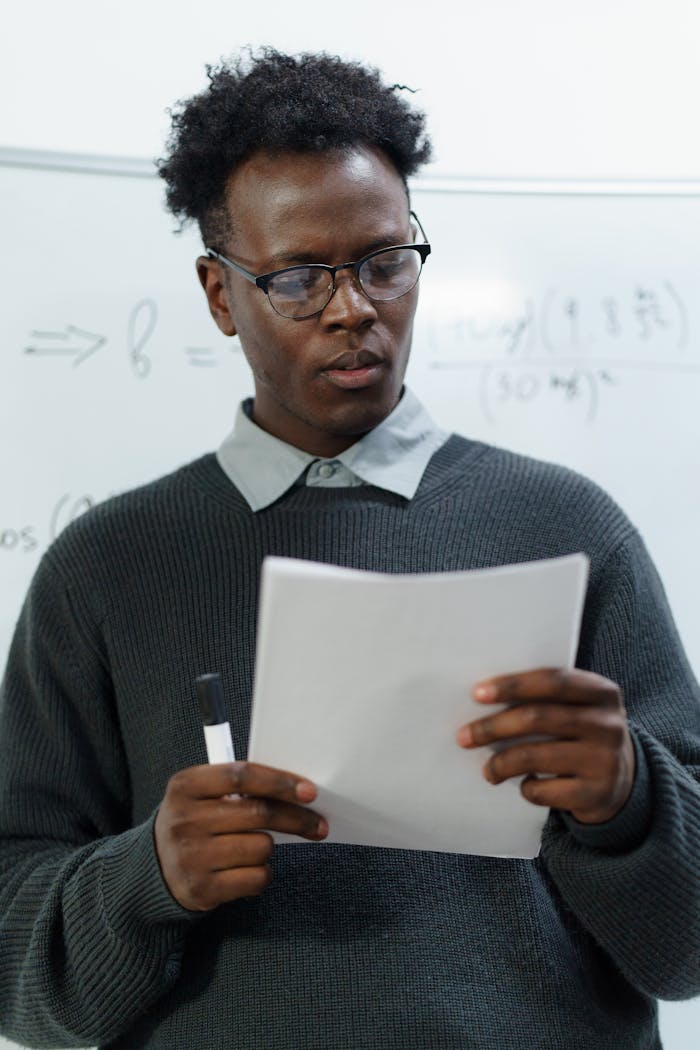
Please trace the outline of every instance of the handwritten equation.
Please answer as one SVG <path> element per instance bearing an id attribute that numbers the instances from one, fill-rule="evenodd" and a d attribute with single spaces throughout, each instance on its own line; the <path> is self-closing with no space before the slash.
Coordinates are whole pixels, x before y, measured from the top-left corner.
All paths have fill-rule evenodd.
<path id="1" fill-rule="evenodd" d="M 110 339 L 105 333 L 98 333 L 69 322 L 57 330 L 35 329 L 29 332 L 27 343 L 21 350 L 29 359 L 48 361 L 66 361 L 76 368 L 96 359 L 99 354 L 112 351 L 114 347 L 121 352 L 135 379 L 146 380 L 151 374 L 153 366 L 152 350 L 160 318 L 158 303 L 153 298 L 142 298 L 126 311 L 121 340 Z M 222 348 L 209 345 L 185 346 L 180 351 L 183 360 L 189 365 L 199 368 L 217 367 L 221 363 L 226 352 L 241 353 L 239 340 L 230 340 Z M 168 346 L 168 356 L 172 352 Z"/>
<path id="2" fill-rule="evenodd" d="M 592 422 L 607 391 L 622 387 L 624 369 L 645 368 L 668 373 L 675 371 L 700 374 L 700 354 L 694 345 L 690 311 L 684 296 L 670 278 L 655 282 L 630 282 L 626 289 L 583 294 L 575 289 L 550 284 L 538 297 L 523 295 L 516 299 L 505 284 L 501 303 L 483 304 L 466 281 L 461 302 L 458 295 L 446 316 L 443 310 L 431 309 L 429 292 L 417 319 L 414 355 L 421 355 L 428 367 L 435 370 L 479 369 L 479 398 L 484 416 L 491 422 L 518 406 L 542 407 L 545 402 L 578 406 L 585 421 Z M 160 367 L 154 350 L 162 323 L 161 311 L 155 298 L 143 297 L 124 310 L 120 334 L 116 338 L 71 322 L 55 330 L 44 328 L 31 330 L 23 352 L 27 361 L 67 361 L 73 368 L 90 367 L 105 353 L 118 353 L 136 380 L 145 380 Z M 179 359 L 185 366 L 209 370 L 223 365 L 230 354 L 241 355 L 238 339 L 179 347 Z M 172 347 L 168 345 L 163 367 L 171 367 Z"/>
<path id="3" fill-rule="evenodd" d="M 684 302 L 672 283 L 666 279 L 658 288 L 637 284 L 625 298 L 613 295 L 604 295 L 598 300 L 585 299 L 556 288 L 548 289 L 541 306 L 540 321 L 542 343 L 548 353 L 558 353 L 565 349 L 593 354 L 600 349 L 607 353 L 614 346 L 625 345 L 630 352 L 644 348 L 681 353 L 688 347 L 689 331 L 688 312 Z"/>
<path id="4" fill-rule="evenodd" d="M 29 523 L 25 522 L 12 523 L 0 521 L 0 556 L 10 554 L 25 555 L 41 551 L 54 541 L 65 527 L 100 501 L 91 494 L 79 494 L 63 493 L 51 508 L 45 521 Z"/>
<path id="5" fill-rule="evenodd" d="M 619 386 L 619 379 L 607 369 L 564 369 L 483 367 L 479 373 L 479 401 L 483 415 L 490 422 L 498 422 L 503 415 L 530 406 L 546 410 L 568 406 L 572 413 L 576 410 L 581 421 L 589 423 L 596 418 L 602 389 Z"/>
<path id="6" fill-rule="evenodd" d="M 433 312 L 419 326 L 417 335 L 427 349 L 429 369 L 477 369 L 479 373 L 479 399 L 483 415 L 492 423 L 516 408 L 561 405 L 577 406 L 583 421 L 593 422 L 606 391 L 622 386 L 624 369 L 646 369 L 661 372 L 700 373 L 700 347 L 693 350 L 690 313 L 686 303 L 670 279 L 655 285 L 636 283 L 624 294 L 583 295 L 555 285 L 547 288 L 539 300 L 525 298 L 515 305 L 478 309 L 445 319 Z"/>
<path id="7" fill-rule="evenodd" d="M 591 357 L 621 355 L 630 361 L 650 352 L 661 353 L 666 361 L 687 351 L 690 340 L 690 323 L 688 307 L 671 281 L 664 281 L 657 287 L 637 284 L 625 294 L 603 294 L 598 297 L 585 296 L 557 287 L 546 288 L 539 302 L 530 297 L 515 305 L 479 309 L 479 302 L 459 304 L 454 316 L 444 319 L 433 312 L 424 325 L 425 333 L 433 351 L 436 367 L 447 366 L 484 350 L 511 358 L 530 356 L 539 353 L 560 357 L 573 355 Z"/>

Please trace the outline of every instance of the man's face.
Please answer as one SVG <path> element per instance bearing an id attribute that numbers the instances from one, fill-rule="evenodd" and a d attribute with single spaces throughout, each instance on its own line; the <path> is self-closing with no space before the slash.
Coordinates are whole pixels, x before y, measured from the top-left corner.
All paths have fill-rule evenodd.
<path id="1" fill-rule="evenodd" d="M 361 292 L 351 269 L 338 272 L 334 296 L 320 314 L 297 321 L 279 316 L 261 290 L 217 261 L 199 258 L 198 269 L 215 321 L 225 334 L 238 336 L 254 376 L 255 392 L 253 418 L 266 431 L 316 456 L 335 456 L 382 421 L 398 403 L 408 360 L 417 295 L 417 288 L 395 301 L 374 304 Z M 359 259 L 375 249 L 414 241 L 405 186 L 393 165 L 383 154 L 365 148 L 342 153 L 269 155 L 256 153 L 230 176 L 226 198 L 233 222 L 231 242 L 215 247 L 256 275 L 298 264 L 313 262 L 334 265 Z"/>

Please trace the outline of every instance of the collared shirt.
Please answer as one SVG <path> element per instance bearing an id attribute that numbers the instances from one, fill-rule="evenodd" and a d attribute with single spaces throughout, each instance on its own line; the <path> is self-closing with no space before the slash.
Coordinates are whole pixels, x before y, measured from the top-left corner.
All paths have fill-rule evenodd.
<path id="1" fill-rule="evenodd" d="M 449 433 L 436 426 L 417 397 L 406 388 L 397 406 L 378 426 L 336 457 L 329 459 L 316 457 L 289 444 L 263 430 L 254 423 L 248 413 L 252 404 L 250 400 L 239 406 L 233 429 L 217 451 L 218 463 L 255 512 L 272 504 L 293 485 L 299 483 L 320 487 L 351 487 L 370 484 L 390 491 L 410 500 L 414 496 L 430 458 L 448 439 Z"/>

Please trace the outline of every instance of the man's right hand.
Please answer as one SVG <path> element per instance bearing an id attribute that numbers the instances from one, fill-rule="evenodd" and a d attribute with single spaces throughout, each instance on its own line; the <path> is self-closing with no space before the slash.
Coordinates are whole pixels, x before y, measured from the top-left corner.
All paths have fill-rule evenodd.
<path id="1" fill-rule="evenodd" d="M 316 787 L 310 781 L 288 772 L 249 762 L 236 762 L 231 764 L 193 766 L 176 773 L 170 780 L 155 821 L 155 843 L 162 874 L 171 894 L 184 908 L 194 911 L 208 911 L 227 901 L 263 893 L 273 876 L 268 862 L 275 846 L 268 830 L 290 833 L 315 841 L 322 840 L 329 833 L 326 821 L 307 806 L 317 795 Z"/>

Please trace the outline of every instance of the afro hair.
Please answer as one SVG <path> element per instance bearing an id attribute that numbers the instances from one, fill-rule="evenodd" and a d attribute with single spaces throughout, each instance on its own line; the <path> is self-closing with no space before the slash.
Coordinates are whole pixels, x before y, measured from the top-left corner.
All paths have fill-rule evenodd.
<path id="1" fill-rule="evenodd" d="M 172 113 L 172 131 L 167 144 L 168 155 L 158 161 L 158 172 L 167 184 L 166 204 L 182 224 L 196 220 L 206 246 L 225 241 L 231 229 L 225 206 L 226 180 L 238 166 L 258 150 L 274 154 L 319 152 L 363 146 L 378 148 L 388 156 L 404 181 L 431 157 L 431 147 L 422 113 L 412 110 L 401 94 L 403 86 L 383 84 L 378 70 L 322 53 L 291 56 L 266 47 L 256 55 L 250 54 L 207 69 L 210 84 L 204 92 L 178 103 Z"/>

